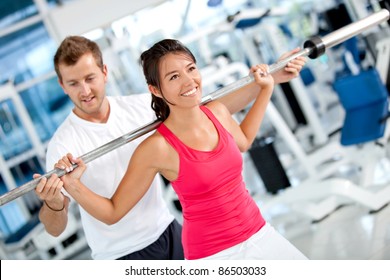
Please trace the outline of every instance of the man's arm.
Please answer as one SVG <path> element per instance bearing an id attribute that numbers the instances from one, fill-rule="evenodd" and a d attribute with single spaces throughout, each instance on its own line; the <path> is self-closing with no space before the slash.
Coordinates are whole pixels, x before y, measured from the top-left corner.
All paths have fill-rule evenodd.
<path id="1" fill-rule="evenodd" d="M 218 99 L 218 101 L 222 103 L 227 107 L 231 114 L 238 112 L 243 109 L 251 102 L 256 98 L 260 91 L 260 87 L 254 82 Z M 285 68 L 276 72 L 272 74 L 275 84 L 287 82 L 299 75 L 299 73 L 304 65 L 306 60 L 304 57 L 298 57 L 287 64 Z M 280 60 L 300 51 L 300 47 L 293 50 L 282 55 L 279 59 Z"/>
<path id="2" fill-rule="evenodd" d="M 62 193 L 61 191 L 63 184 L 61 180 L 54 173 L 49 179 L 43 178 L 36 187 L 35 192 L 39 198 L 44 202 L 40 210 L 39 214 L 39 218 L 48 233 L 54 236 L 59 236 L 65 229 L 67 224 L 68 218 L 69 198 Z M 36 178 L 40 177 L 39 173 L 32 176 Z"/>

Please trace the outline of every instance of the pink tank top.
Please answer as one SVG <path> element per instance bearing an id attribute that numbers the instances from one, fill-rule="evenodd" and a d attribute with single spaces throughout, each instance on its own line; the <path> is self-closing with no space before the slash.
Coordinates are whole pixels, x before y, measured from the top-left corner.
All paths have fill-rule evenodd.
<path id="1" fill-rule="evenodd" d="M 183 211 L 183 228 L 182 237 L 185 259 L 196 259 L 206 257 L 238 244 L 246 240 L 259 230 L 265 223 L 258 207 L 246 189 L 242 176 L 242 156 L 233 138 L 218 121 L 207 107 L 201 106 L 202 110 L 213 123 L 219 134 L 219 141 L 217 147 L 212 151 L 200 151 L 192 149 L 184 144 L 163 124 L 159 126 L 158 131 L 178 153 L 180 161 L 178 178 L 171 183 L 179 198 Z"/>

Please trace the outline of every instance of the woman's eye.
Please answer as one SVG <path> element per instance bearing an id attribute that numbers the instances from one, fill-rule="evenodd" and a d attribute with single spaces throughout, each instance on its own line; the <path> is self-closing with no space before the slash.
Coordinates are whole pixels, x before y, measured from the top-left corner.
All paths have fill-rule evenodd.
<path id="1" fill-rule="evenodd" d="M 177 73 L 176 75 L 172 75 L 170 79 L 170 80 L 174 80 L 178 78 L 178 77 Z"/>

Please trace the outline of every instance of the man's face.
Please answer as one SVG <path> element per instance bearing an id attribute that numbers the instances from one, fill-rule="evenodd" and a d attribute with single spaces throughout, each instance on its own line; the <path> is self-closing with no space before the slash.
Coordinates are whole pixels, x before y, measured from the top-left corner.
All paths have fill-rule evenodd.
<path id="1" fill-rule="evenodd" d="M 91 121 L 99 122 L 101 118 L 106 117 L 109 109 L 103 102 L 105 99 L 105 85 L 107 81 L 107 67 L 104 65 L 103 69 L 99 68 L 92 54 L 88 53 L 82 56 L 75 65 L 70 66 L 62 64 L 59 65 L 59 70 L 61 74 L 62 78 L 59 82 L 64 91 L 69 97 L 75 105 L 73 112 L 81 118 Z"/>

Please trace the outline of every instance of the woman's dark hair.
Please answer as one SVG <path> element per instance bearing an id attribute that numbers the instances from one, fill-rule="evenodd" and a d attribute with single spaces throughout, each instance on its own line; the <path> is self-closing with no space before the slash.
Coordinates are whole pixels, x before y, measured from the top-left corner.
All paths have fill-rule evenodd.
<path id="1" fill-rule="evenodd" d="M 98 67 L 103 71 L 103 60 L 101 51 L 98 45 L 93 41 L 81 36 L 67 36 L 62 42 L 58 48 L 53 59 L 54 63 L 54 67 L 56 72 L 59 79 L 62 80 L 61 74 L 59 70 L 59 65 L 62 64 L 69 66 L 75 65 L 78 61 L 84 54 L 88 53 L 92 54 Z"/>
<path id="2" fill-rule="evenodd" d="M 162 58 L 166 55 L 172 53 L 180 53 L 189 56 L 196 64 L 196 59 L 190 50 L 181 43 L 180 41 L 172 39 L 165 39 L 156 43 L 149 49 L 143 52 L 140 57 L 140 61 L 147 84 L 154 86 L 160 91 L 162 95 L 160 79 L 159 72 L 159 66 Z M 159 98 L 152 94 L 152 99 L 151 106 L 155 113 L 158 119 L 162 121 L 166 120 L 169 115 L 170 111 L 165 99 Z"/>

